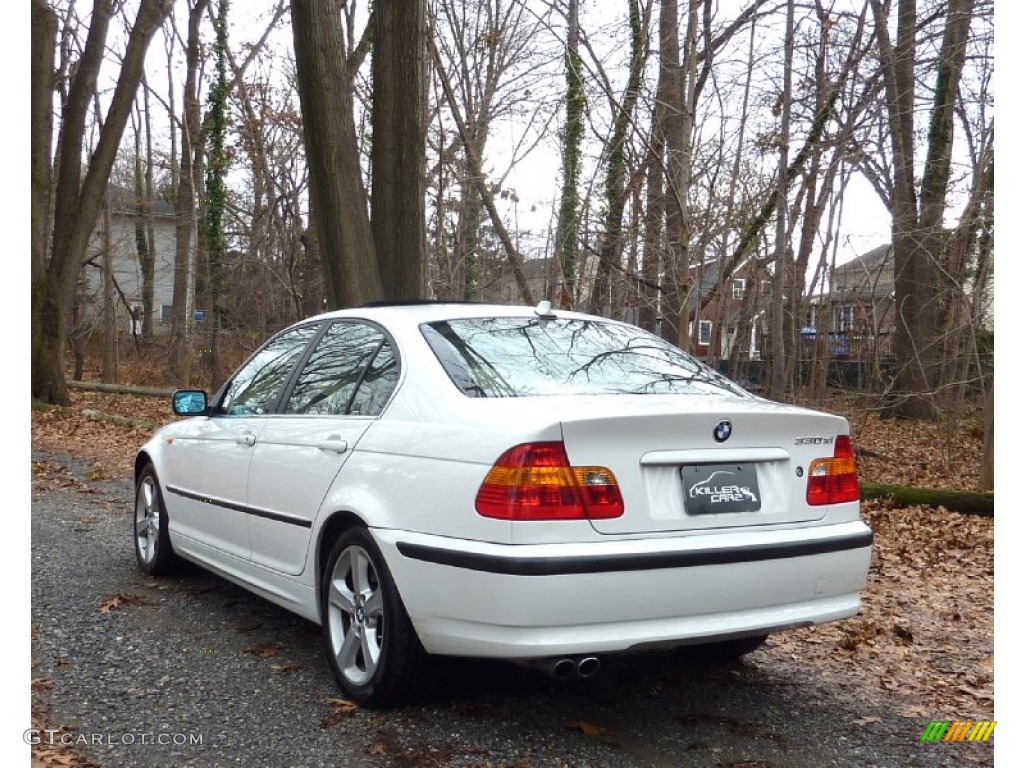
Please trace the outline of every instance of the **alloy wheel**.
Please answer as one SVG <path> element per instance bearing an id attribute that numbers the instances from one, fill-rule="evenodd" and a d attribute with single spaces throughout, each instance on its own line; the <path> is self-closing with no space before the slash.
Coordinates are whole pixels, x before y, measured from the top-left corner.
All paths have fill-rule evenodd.
<path id="1" fill-rule="evenodd" d="M 362 546 L 352 545 L 342 551 L 335 562 L 331 575 L 327 599 L 331 649 L 336 658 L 338 668 L 351 684 L 359 686 L 368 684 L 380 663 L 385 631 L 384 598 L 376 566 L 368 552 Z"/>

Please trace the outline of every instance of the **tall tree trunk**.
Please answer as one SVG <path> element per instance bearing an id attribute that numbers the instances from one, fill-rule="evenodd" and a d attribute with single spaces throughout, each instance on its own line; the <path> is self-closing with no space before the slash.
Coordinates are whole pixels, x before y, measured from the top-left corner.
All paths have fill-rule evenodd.
<path id="1" fill-rule="evenodd" d="M 153 211 L 156 196 L 154 184 L 154 165 L 152 121 L 149 98 L 149 89 L 143 78 L 144 118 L 146 139 L 145 190 L 145 230 L 147 245 L 147 250 L 150 255 L 148 273 L 143 274 L 143 293 L 142 297 L 143 307 L 142 336 L 145 342 L 152 342 L 153 333 L 154 292 L 155 276 L 156 240 Z M 171 130 L 170 134 L 174 137 L 175 131 Z"/>
<path id="2" fill-rule="evenodd" d="M 61 149 L 56 163 L 59 170 L 54 200 L 53 244 L 50 259 L 40 285 L 33 287 L 33 297 L 38 296 L 37 308 L 33 308 L 32 391 L 36 398 L 56 404 L 68 404 L 68 397 L 63 364 L 70 308 L 74 302 L 76 284 L 90 236 L 94 228 L 110 173 L 142 76 L 146 50 L 152 37 L 170 10 L 170 0 L 142 0 L 135 22 L 131 29 L 107 115 L 83 179 L 81 157 L 84 144 L 86 116 L 106 47 L 106 37 L 113 8 L 110 0 L 95 0 L 89 33 L 70 88 L 60 130 Z"/>
<path id="3" fill-rule="evenodd" d="M 30 106 L 31 138 L 30 160 L 31 170 L 31 344 L 33 351 L 43 343 L 41 336 L 47 256 L 51 218 L 51 187 L 52 175 L 51 158 L 53 131 L 54 62 L 56 46 L 57 18 L 45 0 L 33 0 L 31 8 L 31 102 Z M 33 395 L 36 391 L 35 358 L 33 364 Z M 47 379 L 55 378 L 56 373 L 48 373 Z"/>
<path id="4" fill-rule="evenodd" d="M 152 329 L 152 321 L 151 317 L 154 292 L 155 250 L 151 248 L 151 217 L 152 198 L 147 195 L 145 178 L 148 174 L 151 180 L 151 170 L 144 173 L 141 147 L 143 120 L 148 121 L 148 109 L 143 117 L 142 111 L 138 110 L 135 131 L 133 175 L 135 199 L 134 231 L 136 252 L 142 279 L 142 340 L 149 340 Z M 132 322 L 133 336 L 135 326 L 133 318 Z"/>
<path id="5" fill-rule="evenodd" d="M 564 58 L 566 85 L 566 116 L 562 139 L 562 183 L 555 241 L 555 252 L 561 275 L 561 287 L 557 303 L 564 308 L 573 308 L 577 298 L 577 284 L 579 264 L 579 182 L 581 145 L 584 129 L 585 96 L 581 58 L 579 52 L 579 0 L 568 0 L 566 49 Z"/>
<path id="6" fill-rule="evenodd" d="M 196 0 L 189 10 L 186 49 L 186 71 L 183 95 L 183 115 L 181 123 L 181 150 L 176 201 L 174 277 L 171 317 L 171 334 L 168 359 L 169 374 L 173 380 L 187 386 L 190 380 L 190 360 L 187 347 L 187 338 L 190 325 L 189 310 L 189 298 L 196 278 L 191 267 L 195 261 L 197 180 L 203 154 L 203 140 L 201 134 L 201 107 L 198 94 L 201 45 L 200 25 L 209 0 Z"/>
<path id="7" fill-rule="evenodd" d="M 955 100 L 966 52 L 966 41 L 974 5 L 973 0 L 953 0 L 948 4 L 945 31 L 936 66 L 935 94 L 930 116 L 927 153 L 920 194 L 920 213 L 914 179 L 914 113 L 917 11 L 916 0 L 899 0 L 897 15 L 897 40 L 894 47 L 888 33 L 887 7 L 879 0 L 871 0 L 882 63 L 894 170 L 892 204 L 896 310 L 896 351 L 900 363 L 888 405 L 887 414 L 913 418 L 934 418 L 937 412 L 934 397 L 938 310 L 936 268 L 944 247 L 941 225 L 949 182 Z"/>
<path id="8" fill-rule="evenodd" d="M 662 335 L 676 344 L 682 343 L 684 349 L 689 348 L 686 324 L 680 320 L 685 312 L 683 300 L 687 290 L 688 258 L 681 254 L 680 232 L 683 215 L 682 207 L 687 201 L 678 186 L 682 136 L 682 86 L 680 70 L 679 25 L 679 0 L 662 0 L 659 21 L 659 102 L 663 105 L 664 113 L 662 124 L 665 143 L 665 250 L 663 267 L 667 277 L 662 312 Z M 687 265 L 680 270 L 680 264 L 685 258 Z"/>
<path id="9" fill-rule="evenodd" d="M 300 239 L 304 249 L 303 262 L 303 311 L 305 318 L 323 312 L 324 304 L 324 292 L 323 273 L 321 267 L 321 250 L 318 232 L 316 211 L 312 199 L 309 202 L 309 209 L 307 225 Z"/>
<path id="10" fill-rule="evenodd" d="M 622 238 L 622 221 L 626 199 L 626 143 L 639 93 L 643 69 L 646 62 L 645 22 L 641 15 L 639 0 L 629 0 L 628 12 L 631 35 L 631 52 L 628 78 L 623 98 L 616 112 L 612 133 L 607 150 L 607 163 L 605 177 L 605 213 L 594 287 L 590 303 L 590 310 L 596 312 L 607 306 L 609 310 L 614 309 L 615 302 L 610 299 L 610 278 L 613 266 L 620 266 L 623 245 Z"/>
<path id="11" fill-rule="evenodd" d="M 317 224 L 322 250 L 326 295 L 329 309 L 353 306 L 382 298 L 382 288 L 362 177 L 353 114 L 352 74 L 343 55 L 341 21 L 336 0 L 292 0 L 292 25 L 296 58 L 296 77 L 302 112 L 306 154 L 310 169 L 310 195 L 318 215 Z"/>
<path id="12" fill-rule="evenodd" d="M 928 331 L 927 346 L 923 352 L 930 391 L 935 391 L 948 382 L 940 381 L 942 369 L 940 354 L 945 338 L 944 309 L 951 297 L 945 275 L 959 275 L 962 271 L 955 263 L 955 241 L 943 227 L 950 177 L 955 111 L 965 56 L 974 0 L 951 0 L 948 4 L 944 37 L 937 64 L 935 91 L 928 133 L 928 149 L 921 183 L 919 233 L 917 243 L 923 256 L 921 262 L 928 265 L 924 272 L 920 306 L 922 316 L 917 319 L 919 331 Z"/>
<path id="13" fill-rule="evenodd" d="M 672 340 L 683 349 L 690 349 L 692 340 L 688 320 L 691 315 L 696 316 L 696 305 L 691 306 L 691 291 L 695 287 L 690 279 L 691 218 L 689 200 L 692 172 L 693 133 L 697 87 L 696 63 L 700 0 L 684 0 L 688 9 L 685 39 L 680 53 L 678 6 L 677 0 L 664 0 L 660 17 L 661 63 L 667 78 L 665 94 L 666 102 L 665 128 L 667 179 L 666 210 L 666 237 L 669 261 L 668 270 L 673 275 L 674 289 L 668 292 L 668 310 L 664 313 L 674 332 Z M 694 334 L 698 324 L 694 323 Z"/>
<path id="14" fill-rule="evenodd" d="M 110 202 L 108 197 L 105 201 L 102 218 L 103 286 L 103 347 L 101 377 L 102 383 L 115 383 L 117 374 L 117 337 L 114 274 L 114 255 L 111 234 Z"/>
<path id="15" fill-rule="evenodd" d="M 206 360 L 206 373 L 211 390 L 219 385 L 221 377 L 220 330 L 223 324 L 223 309 L 221 304 L 226 266 L 227 245 L 224 227 L 224 218 L 227 201 L 226 175 L 228 168 L 228 159 L 225 144 L 228 118 L 227 45 L 227 22 L 230 0 L 220 0 L 215 21 L 216 35 L 214 47 L 216 67 L 216 73 L 209 92 L 207 169 L 202 221 L 202 230 L 208 251 L 210 303 L 207 328 L 208 338 Z"/>
<path id="16" fill-rule="evenodd" d="M 664 252 L 664 231 L 665 201 L 663 189 L 664 140 L 662 123 L 664 110 L 661 98 L 656 98 L 652 116 L 647 163 L 646 203 L 644 217 L 644 242 L 640 297 L 639 326 L 653 333 L 657 334 L 661 304 L 661 277 Z M 657 92 L 661 93 L 663 80 L 659 77 Z"/>
<path id="17" fill-rule="evenodd" d="M 994 490 L 994 392 L 990 385 L 986 395 L 984 409 L 984 432 L 979 491 L 986 492 Z"/>
<path id="18" fill-rule="evenodd" d="M 426 230 L 425 207 L 426 183 L 427 70 L 426 61 L 426 0 L 404 0 L 400 3 L 384 2 L 375 4 L 375 36 L 372 60 L 372 151 L 371 222 L 383 297 L 387 299 L 416 299 L 422 297 L 425 280 Z"/>
<path id="19" fill-rule="evenodd" d="M 452 254 L 450 298 L 474 300 L 478 298 L 479 282 L 479 230 L 483 216 L 483 205 L 476 188 L 476 182 L 468 158 L 471 153 L 476 157 L 481 157 L 487 130 L 486 125 L 475 122 L 467 125 L 467 131 L 472 148 L 464 153 L 460 168 L 460 195 Z"/>
<path id="20" fill-rule="evenodd" d="M 782 105 L 781 123 L 779 129 L 779 177 L 776 216 L 775 249 L 775 269 L 773 277 L 771 350 L 771 374 L 768 396 L 781 400 L 785 394 L 786 350 L 785 296 L 787 291 L 787 269 L 789 265 L 788 198 L 789 180 L 788 176 L 792 89 L 793 38 L 794 32 L 794 0 L 787 0 L 786 23 L 784 50 Z"/>

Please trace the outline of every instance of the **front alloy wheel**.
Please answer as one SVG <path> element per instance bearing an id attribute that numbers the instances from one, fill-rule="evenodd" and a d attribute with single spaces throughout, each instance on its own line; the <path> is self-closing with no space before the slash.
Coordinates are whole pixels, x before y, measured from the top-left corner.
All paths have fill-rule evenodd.
<path id="1" fill-rule="evenodd" d="M 167 516 L 155 471 L 151 465 L 147 465 L 140 474 L 136 487 L 135 508 L 133 519 L 133 540 L 138 563 L 143 570 L 152 575 L 163 575 L 171 572 L 178 561 L 171 546 L 167 526 Z"/>
<path id="2" fill-rule="evenodd" d="M 321 588 L 324 645 L 333 674 L 344 692 L 357 703 L 370 707 L 393 706 L 411 697 L 419 687 L 426 665 L 426 658 L 379 549 L 366 529 L 354 528 L 345 532 L 334 545 L 327 563 Z"/>

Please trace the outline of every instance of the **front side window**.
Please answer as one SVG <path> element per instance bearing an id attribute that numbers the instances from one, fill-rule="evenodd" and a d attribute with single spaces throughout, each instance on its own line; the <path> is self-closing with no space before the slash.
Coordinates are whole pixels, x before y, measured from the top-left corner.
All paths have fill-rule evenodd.
<path id="1" fill-rule="evenodd" d="M 748 396 L 724 377 L 658 337 L 631 326 L 590 320 L 555 318 L 501 317 L 461 319 L 421 325 L 422 333 L 452 381 L 468 397 L 512 397 L 573 394 L 727 394 L 743 397 Z"/>
<path id="2" fill-rule="evenodd" d="M 260 415 L 269 412 L 273 407 L 289 374 L 308 343 L 316 334 L 318 326 L 314 324 L 300 327 L 283 333 L 269 342 L 242 366 L 230 382 L 219 406 L 219 412 L 231 416 Z"/>
<path id="3" fill-rule="evenodd" d="M 744 297 L 745 289 L 745 279 L 734 279 L 732 282 L 732 298 L 735 300 L 739 300 Z"/>
<path id="4" fill-rule="evenodd" d="M 319 341 L 297 378 L 284 410 L 291 414 L 340 415 L 357 412 L 365 415 L 378 405 L 382 408 L 397 379 L 397 366 L 384 333 L 374 326 L 359 322 L 339 322 L 333 324 Z M 391 385 L 381 401 L 380 390 L 386 388 L 388 377 L 393 374 Z M 368 390 L 366 394 L 361 393 L 365 386 Z M 352 408 L 357 403 L 360 410 Z M 376 389 L 376 397 L 370 390 Z"/>

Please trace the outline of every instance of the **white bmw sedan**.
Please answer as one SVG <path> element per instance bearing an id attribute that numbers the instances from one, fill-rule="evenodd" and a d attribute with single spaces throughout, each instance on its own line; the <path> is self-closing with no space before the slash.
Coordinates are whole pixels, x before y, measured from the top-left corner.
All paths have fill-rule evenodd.
<path id="1" fill-rule="evenodd" d="M 396 705 L 416 691 L 432 654 L 499 658 L 535 664 L 558 676 L 594 674 L 602 654 L 690 644 L 735 656 L 756 648 L 770 633 L 856 615 L 869 564 L 873 532 L 860 520 L 856 466 L 846 419 L 758 398 L 657 337 L 621 322 L 551 309 L 544 301 L 536 308 L 458 304 L 379 306 L 333 312 L 298 323 L 270 339 L 210 398 L 203 391 L 179 390 L 172 399 L 175 413 L 189 417 L 159 429 L 137 454 L 133 538 L 139 565 L 150 574 L 166 573 L 183 557 L 321 625 L 327 661 L 345 694 L 367 707 Z"/>

